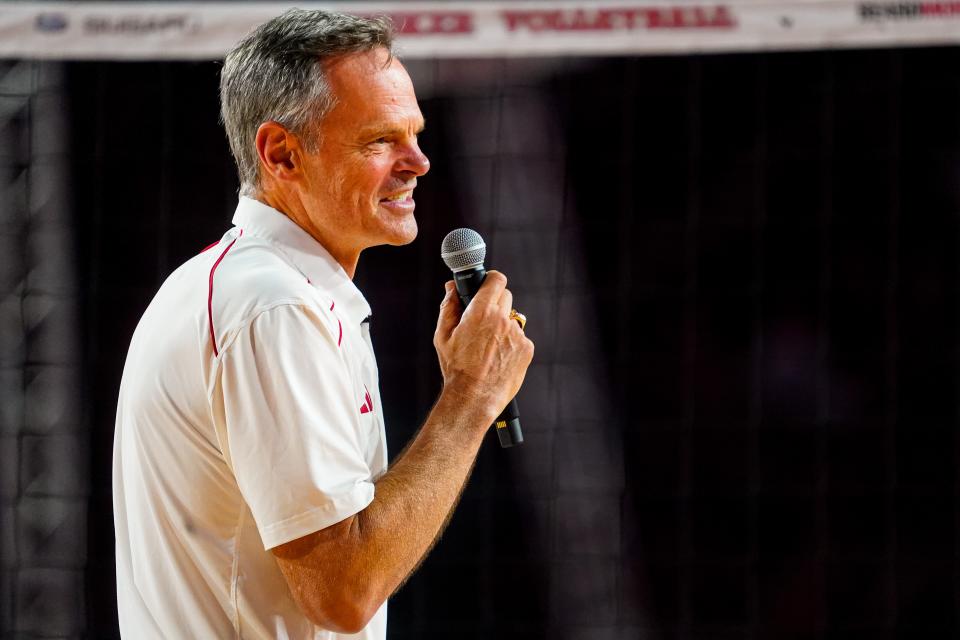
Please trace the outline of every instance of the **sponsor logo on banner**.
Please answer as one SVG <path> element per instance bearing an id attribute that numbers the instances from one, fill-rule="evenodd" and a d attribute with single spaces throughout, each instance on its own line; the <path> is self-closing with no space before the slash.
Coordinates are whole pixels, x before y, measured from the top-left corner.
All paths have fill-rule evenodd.
<path id="1" fill-rule="evenodd" d="M 860 17 L 865 21 L 896 20 L 952 18 L 960 18 L 960 1 L 953 1 L 949 2 L 880 2 L 860 3 L 859 8 Z"/>
<path id="2" fill-rule="evenodd" d="M 391 19 L 398 34 L 406 35 L 455 35 L 473 33 L 474 29 L 473 13 L 462 11 L 424 11 L 420 12 L 388 12 L 375 15 L 385 15 Z M 371 17 L 375 14 L 366 14 Z"/>
<path id="3" fill-rule="evenodd" d="M 513 32 L 522 30 L 535 32 L 548 31 L 572 31 L 576 32 L 649 30 L 666 29 L 730 29 L 736 27 L 736 21 L 729 7 L 723 5 L 674 8 L 635 7 L 587 9 L 554 9 L 540 10 L 506 9 L 502 14 L 507 30 Z"/>
<path id="4" fill-rule="evenodd" d="M 86 33 L 98 35 L 121 35 L 140 36 L 156 34 L 183 33 L 190 33 L 200 30 L 200 25 L 196 18 L 187 14 L 173 14 L 171 15 L 134 15 L 112 16 L 88 16 L 83 23 L 83 28 Z"/>
<path id="5" fill-rule="evenodd" d="M 59 13 L 42 13 L 37 15 L 34 24 L 36 30 L 43 32 L 57 32 L 65 30 L 69 25 L 69 21 L 66 15 Z"/>

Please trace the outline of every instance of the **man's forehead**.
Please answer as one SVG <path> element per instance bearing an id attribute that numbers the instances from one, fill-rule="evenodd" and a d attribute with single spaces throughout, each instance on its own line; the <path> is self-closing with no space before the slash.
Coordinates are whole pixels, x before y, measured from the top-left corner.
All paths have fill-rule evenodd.
<path id="1" fill-rule="evenodd" d="M 337 112 L 342 116 L 355 118 L 365 116 L 376 119 L 380 116 L 398 116 L 422 120 L 411 80 L 405 69 L 398 59 L 391 57 L 385 49 L 380 48 L 372 51 L 345 55 L 330 63 L 327 69 L 327 76 L 330 87 L 337 100 L 333 115 Z"/>
<path id="2" fill-rule="evenodd" d="M 381 46 L 371 50 L 341 55 L 325 63 L 326 76 L 331 85 L 368 85 L 377 84 L 387 81 L 412 83 L 401 62 L 386 49 Z"/>

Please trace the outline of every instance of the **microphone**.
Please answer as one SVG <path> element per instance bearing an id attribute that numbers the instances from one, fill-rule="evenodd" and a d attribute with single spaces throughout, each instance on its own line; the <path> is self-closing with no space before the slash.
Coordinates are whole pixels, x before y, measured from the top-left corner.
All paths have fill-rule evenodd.
<path id="1" fill-rule="evenodd" d="M 465 309 L 473 298 L 479 290 L 486 275 L 484 264 L 486 246 L 481 236 L 475 231 L 465 228 L 458 228 L 447 234 L 441 245 L 441 257 L 447 266 L 452 270 L 457 292 Z M 523 443 L 517 403 L 514 397 L 494 423 L 501 447 L 508 448 Z"/>

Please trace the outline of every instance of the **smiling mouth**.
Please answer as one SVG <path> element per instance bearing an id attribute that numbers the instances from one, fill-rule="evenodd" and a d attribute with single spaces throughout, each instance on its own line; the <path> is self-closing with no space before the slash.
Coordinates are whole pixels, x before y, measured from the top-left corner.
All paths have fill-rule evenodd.
<path id="1" fill-rule="evenodd" d="M 412 189 L 411 191 L 407 191 L 391 196 L 382 199 L 381 202 L 404 202 L 412 199 Z"/>

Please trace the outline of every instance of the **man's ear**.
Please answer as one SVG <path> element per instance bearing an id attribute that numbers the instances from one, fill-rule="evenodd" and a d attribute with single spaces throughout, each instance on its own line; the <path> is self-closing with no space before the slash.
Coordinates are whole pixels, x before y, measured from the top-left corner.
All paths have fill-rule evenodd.
<path id="1" fill-rule="evenodd" d="M 301 167 L 301 148 L 298 138 L 282 125 L 272 120 L 259 125 L 255 141 L 262 171 L 274 179 L 281 181 L 289 181 L 297 179 L 300 175 Z"/>

